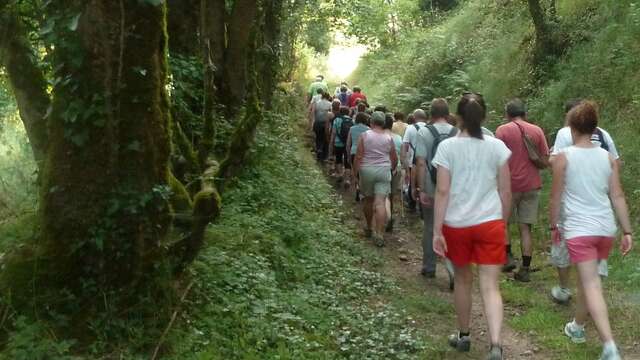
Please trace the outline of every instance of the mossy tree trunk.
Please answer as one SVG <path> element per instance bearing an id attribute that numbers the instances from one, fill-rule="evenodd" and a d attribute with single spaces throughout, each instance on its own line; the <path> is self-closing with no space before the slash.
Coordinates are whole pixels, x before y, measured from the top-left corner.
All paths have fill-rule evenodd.
<path id="1" fill-rule="evenodd" d="M 262 14 L 263 30 L 261 33 L 261 41 L 263 45 L 258 53 L 258 65 L 260 80 L 260 85 L 262 92 L 262 101 L 266 110 L 271 110 L 272 106 L 273 93 L 277 85 L 277 77 L 279 73 L 279 64 L 282 16 L 283 8 L 283 0 L 274 0 L 264 3 Z"/>
<path id="2" fill-rule="evenodd" d="M 16 12 L 9 6 L 0 4 L 0 65 L 5 68 L 30 144 L 37 164 L 40 168 L 44 160 L 48 144 L 48 137 L 45 117 L 51 101 L 46 91 L 47 85 L 43 72 L 38 66 L 36 61 L 37 57 L 34 53 L 28 40 L 27 33 Z"/>
<path id="3" fill-rule="evenodd" d="M 169 105 L 165 87 L 167 79 L 166 5 L 156 1 L 100 0 L 70 0 L 50 3 L 47 17 L 59 20 L 47 39 L 54 47 L 52 58 L 56 78 L 60 79 L 53 88 L 52 112 L 49 120 L 50 146 L 45 165 L 42 192 L 42 211 L 45 258 L 55 271 L 56 279 L 72 286 L 78 282 L 77 278 L 90 279 L 94 283 L 117 287 L 130 285 L 156 266 L 161 259 L 161 246 L 170 225 L 168 178 L 168 163 L 170 151 L 170 122 Z"/>
<path id="4" fill-rule="evenodd" d="M 198 54 L 198 26 L 200 14 L 199 7 L 200 0 L 167 0 L 167 28 L 169 36 L 169 46 L 171 54 L 179 54 L 185 56 L 193 56 Z"/>
<path id="5" fill-rule="evenodd" d="M 227 36 L 228 40 L 225 55 L 223 71 L 223 80 L 220 91 L 220 98 L 225 105 L 228 117 L 232 118 L 244 101 L 247 94 L 247 52 L 252 45 L 250 42 L 250 34 L 258 14 L 259 1 L 253 0 L 236 0 L 234 4 L 228 24 Z"/>

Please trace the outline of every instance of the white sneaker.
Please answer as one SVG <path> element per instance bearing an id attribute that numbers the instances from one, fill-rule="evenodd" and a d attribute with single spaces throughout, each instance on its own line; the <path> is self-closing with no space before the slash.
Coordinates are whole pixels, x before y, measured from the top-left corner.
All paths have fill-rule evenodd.
<path id="1" fill-rule="evenodd" d="M 622 359 L 617 349 L 612 349 L 614 350 L 603 350 L 600 360 L 622 360 Z"/>
<path id="2" fill-rule="evenodd" d="M 560 304 L 566 304 L 569 302 L 572 295 L 571 290 L 567 288 L 565 288 L 558 286 L 554 286 L 551 290 L 551 295 L 553 300 L 556 302 Z"/>

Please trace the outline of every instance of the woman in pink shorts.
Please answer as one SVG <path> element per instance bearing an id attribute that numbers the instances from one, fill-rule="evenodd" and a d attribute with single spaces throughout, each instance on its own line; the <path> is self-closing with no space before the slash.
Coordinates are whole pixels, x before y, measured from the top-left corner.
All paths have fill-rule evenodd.
<path id="1" fill-rule="evenodd" d="M 632 237 L 627 205 L 620 181 L 618 164 L 607 151 L 591 143 L 591 137 L 599 123 L 596 106 L 593 102 L 585 101 L 573 109 L 566 115 L 574 141 L 574 145 L 562 151 L 552 165 L 553 177 L 550 212 L 552 239 L 559 241 L 561 231 L 566 240 L 571 262 L 576 265 L 578 273 L 578 295 L 574 320 L 565 325 L 564 333 L 574 342 L 579 343 L 585 342 L 584 326 L 588 315 L 592 317 L 604 346 L 601 360 L 617 360 L 621 358 L 612 336 L 606 303 L 603 296 L 600 278 L 598 274 L 598 260 L 607 259 L 617 231 L 614 213 L 614 208 L 623 231 L 623 236 L 620 247 L 624 256 L 632 249 Z M 562 212 L 562 224 L 558 223 Z"/>

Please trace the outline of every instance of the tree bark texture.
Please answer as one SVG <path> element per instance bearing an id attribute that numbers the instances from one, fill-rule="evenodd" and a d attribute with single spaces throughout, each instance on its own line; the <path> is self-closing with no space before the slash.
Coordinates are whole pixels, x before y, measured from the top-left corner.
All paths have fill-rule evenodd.
<path id="1" fill-rule="evenodd" d="M 170 223 L 168 180 L 168 163 L 170 152 L 170 117 L 167 93 L 167 62 L 166 10 L 164 4 L 154 5 L 152 1 L 104 0 L 73 0 L 56 3 L 47 16 L 70 20 L 72 25 L 76 15 L 77 29 L 65 22 L 54 29 L 52 62 L 58 79 L 53 90 L 52 112 L 49 120 L 50 142 L 43 180 L 42 199 L 43 235 L 46 247 L 46 258 L 55 266 L 58 280 L 65 282 L 75 282 L 78 277 L 93 279 L 108 286 L 123 286 L 137 280 L 158 262 L 161 252 L 161 243 L 167 234 Z"/>
<path id="2" fill-rule="evenodd" d="M 258 11 L 258 1 L 254 0 L 236 0 L 228 24 L 228 44 L 224 62 L 223 73 L 224 80 L 222 86 L 222 101 L 227 107 L 227 115 L 233 115 L 243 102 L 247 93 L 247 51 L 252 45 L 250 42 L 250 35 L 256 20 Z"/>
<path id="3" fill-rule="evenodd" d="M 47 84 L 42 71 L 37 64 L 36 56 L 28 40 L 26 32 L 17 14 L 10 9 L 0 6 L 0 63 L 6 70 L 11 87 L 37 164 L 41 167 L 47 150 L 48 138 L 45 116 L 50 105 L 50 101 L 47 91 Z"/>

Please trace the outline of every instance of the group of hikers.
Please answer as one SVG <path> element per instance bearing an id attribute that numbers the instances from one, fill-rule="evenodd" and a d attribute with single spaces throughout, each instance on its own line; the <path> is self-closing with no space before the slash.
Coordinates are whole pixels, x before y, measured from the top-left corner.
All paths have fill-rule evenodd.
<path id="1" fill-rule="evenodd" d="M 450 346 L 462 352 L 469 352 L 471 344 L 470 329 L 473 273 L 471 265 L 476 264 L 490 341 L 488 360 L 503 359 L 501 333 L 503 306 L 499 285 L 499 273 L 517 270 L 512 277 L 517 281 L 529 283 L 533 249 L 532 226 L 537 224 L 540 193 L 542 187 L 541 170 L 551 168 L 552 182 L 548 221 L 551 238 L 551 262 L 557 268 L 559 283 L 551 289 L 551 298 L 560 303 L 568 303 L 572 296 L 569 272 L 571 264 L 577 269 L 577 289 L 574 319 L 565 325 L 564 332 L 574 343 L 585 343 L 585 324 L 590 314 L 603 344 L 601 360 L 622 359 L 613 337 L 600 279 L 607 276 L 607 259 L 618 230 L 616 215 L 622 232 L 620 250 L 624 256 L 632 249 L 632 231 L 626 202 L 620 181 L 620 160 L 612 137 L 598 125 L 597 104 L 588 100 L 573 100 L 566 103 L 564 127 L 557 133 L 553 147 L 549 148 L 543 130 L 528 119 L 525 103 L 519 99 L 510 100 L 505 107 L 505 123 L 497 128 L 495 134 L 482 126 L 487 116 L 487 107 L 481 94 L 466 91 L 458 101 L 456 115 L 451 115 L 447 101 L 442 98 L 433 99 L 428 110 L 418 109 L 406 118 L 401 112 L 391 113 L 382 105 L 371 109 L 361 88 L 342 83 L 331 96 L 323 77 L 318 76 L 309 88 L 309 129 L 314 134 L 317 160 L 324 163 L 334 157 L 332 172 L 361 201 L 365 219 L 364 234 L 380 247 L 385 245 L 385 232 L 393 232 L 393 196 L 397 193 L 407 208 L 421 213 L 424 220 L 422 276 L 435 279 L 437 259 L 442 257 L 453 290 L 458 332 L 448 338 Z M 511 251 L 508 224 L 518 225 L 522 258 L 518 267 Z"/>

